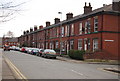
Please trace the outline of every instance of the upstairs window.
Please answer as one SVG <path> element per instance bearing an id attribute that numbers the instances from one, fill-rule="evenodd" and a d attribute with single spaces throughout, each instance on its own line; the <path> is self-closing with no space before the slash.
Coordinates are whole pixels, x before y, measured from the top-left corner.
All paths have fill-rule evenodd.
<path id="1" fill-rule="evenodd" d="M 94 32 L 97 32 L 98 30 L 98 18 L 95 18 L 94 21 Z"/>
<path id="2" fill-rule="evenodd" d="M 91 31 L 90 24 L 90 20 L 88 20 L 87 22 L 86 20 L 85 27 L 85 34 L 92 32 Z"/>
<path id="3" fill-rule="evenodd" d="M 65 30 L 65 36 L 67 36 L 68 28 L 67 30 L 68 27 L 66 25 Z"/>
<path id="4" fill-rule="evenodd" d="M 74 35 L 74 24 L 72 24 L 71 27 L 71 35 Z"/>
<path id="5" fill-rule="evenodd" d="M 61 37 L 64 37 L 64 27 L 62 27 L 61 32 Z"/>
<path id="6" fill-rule="evenodd" d="M 69 36 L 70 32 L 70 27 L 71 26 L 67 25 L 67 36 Z"/>
<path id="7" fill-rule="evenodd" d="M 82 33 L 82 23 L 80 23 L 79 26 L 79 35 L 83 34 Z"/>

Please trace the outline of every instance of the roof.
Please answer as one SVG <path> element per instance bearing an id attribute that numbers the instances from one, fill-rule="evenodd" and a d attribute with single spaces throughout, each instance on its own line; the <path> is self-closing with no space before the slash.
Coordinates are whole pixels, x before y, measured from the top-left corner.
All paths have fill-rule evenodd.
<path id="1" fill-rule="evenodd" d="M 14 37 L 12 38 L 7 38 L 7 42 L 18 42 L 18 38 Z"/>
<path id="2" fill-rule="evenodd" d="M 38 32 L 43 30 L 50 29 L 51 28 L 60 26 L 62 23 L 62 25 L 68 23 L 66 24 L 73 22 L 74 22 L 81 19 L 91 16 L 95 16 L 95 14 L 97 14 L 106 13 L 106 12 L 110 14 L 120 14 L 120 12 L 118 11 L 113 11 L 112 8 L 112 4 L 108 5 L 106 5 L 100 8 L 96 9 L 91 12 L 87 14 L 81 14 L 76 16 L 71 19 L 67 20 L 64 20 L 56 24 L 53 24 L 47 27 L 45 27 L 42 29 L 38 29 L 37 31 L 33 31 L 26 34 L 27 35 Z"/>

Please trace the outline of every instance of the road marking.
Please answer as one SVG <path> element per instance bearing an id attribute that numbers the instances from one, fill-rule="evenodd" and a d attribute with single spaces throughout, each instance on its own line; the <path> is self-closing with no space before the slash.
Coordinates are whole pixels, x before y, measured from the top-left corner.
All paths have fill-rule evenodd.
<path id="1" fill-rule="evenodd" d="M 3 56 L 6 62 L 11 69 L 11 70 L 15 72 L 18 77 L 16 78 L 21 79 L 23 80 L 21 81 L 29 81 L 27 79 L 17 68 L 7 57 Z"/>
<path id="2" fill-rule="evenodd" d="M 82 76 L 83 74 L 78 72 L 74 70 L 70 70 L 73 72 L 78 74 Z"/>

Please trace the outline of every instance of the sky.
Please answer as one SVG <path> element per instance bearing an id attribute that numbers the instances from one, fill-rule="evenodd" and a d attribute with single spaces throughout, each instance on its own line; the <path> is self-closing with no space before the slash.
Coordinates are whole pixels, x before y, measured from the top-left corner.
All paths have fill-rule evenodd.
<path id="1" fill-rule="evenodd" d="M 15 37 L 18 37 L 23 34 L 23 31 L 29 30 L 29 29 L 34 27 L 34 25 L 41 26 L 39 25 L 43 25 L 45 28 L 45 23 L 46 21 L 50 21 L 52 25 L 53 23 L 54 25 L 54 19 L 56 18 L 60 18 L 61 20 L 65 20 L 66 18 L 66 14 L 70 12 L 71 13 L 73 13 L 73 16 L 76 16 L 84 13 L 84 8 L 83 8 L 85 4 L 86 1 L 88 6 L 89 2 L 90 2 L 93 10 L 98 8 L 103 7 L 103 4 L 112 4 L 112 0 L 0 0 L 0 3 L 2 3 L 2 1 L 6 1 L 7 2 L 11 1 L 15 3 L 12 4 L 17 4 L 25 2 L 27 2 L 19 6 L 20 7 L 16 9 L 21 10 L 19 11 L 18 12 L 14 14 L 13 18 L 9 21 L 4 23 L 0 23 L 0 37 L 1 37 L 9 31 L 12 31 L 13 32 Z M 60 14 L 58 14 L 58 12 L 62 12 L 62 19 Z"/>

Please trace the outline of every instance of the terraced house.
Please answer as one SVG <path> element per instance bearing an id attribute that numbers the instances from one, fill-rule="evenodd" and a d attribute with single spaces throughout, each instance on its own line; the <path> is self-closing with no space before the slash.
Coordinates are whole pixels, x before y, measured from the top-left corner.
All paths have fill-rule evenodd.
<path id="1" fill-rule="evenodd" d="M 32 28 L 30 30 L 24 31 L 24 34 L 19 37 L 19 43 L 24 46 L 35 47 L 47 49 L 47 48 L 52 49 L 61 49 L 63 53 L 64 52 L 67 53 L 69 49 L 70 51 L 71 49 L 78 50 L 83 50 L 87 51 L 85 55 L 84 56 L 85 59 L 106 59 L 117 60 L 120 52 L 119 48 L 120 48 L 118 39 L 120 39 L 120 25 L 119 27 L 120 19 L 120 2 L 119 0 L 117 1 L 113 1 L 113 3 L 109 5 L 105 5 L 104 3 L 103 7 L 93 10 L 92 11 L 92 7 L 90 3 L 89 4 L 85 3 L 84 9 L 84 13 L 73 17 L 73 13 L 67 13 L 66 16 L 66 20 L 62 21 L 61 22 L 59 18 L 54 18 L 55 22 L 54 24 L 50 24 L 50 22 L 46 22 L 46 27 L 40 26 L 39 25 L 39 30 L 35 25 L 34 30 L 34 32 Z"/>

